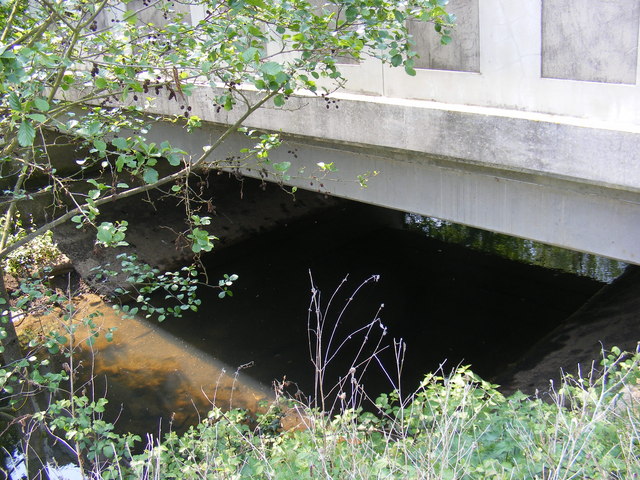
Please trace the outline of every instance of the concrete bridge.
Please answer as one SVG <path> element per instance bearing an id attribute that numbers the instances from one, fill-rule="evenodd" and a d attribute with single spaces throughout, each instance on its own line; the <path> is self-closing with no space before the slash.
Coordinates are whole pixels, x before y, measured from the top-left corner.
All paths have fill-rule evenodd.
<path id="1" fill-rule="evenodd" d="M 374 60 L 342 65 L 349 80 L 347 89 L 331 95 L 331 100 L 313 96 L 292 98 L 284 108 L 264 107 L 248 120 L 249 127 L 282 133 L 286 143 L 272 155 L 273 162 L 291 161 L 305 173 L 291 178 L 291 185 L 446 220 L 640 264 L 640 95 L 638 64 L 640 0 L 451 0 L 448 10 L 457 14 L 459 22 L 452 45 L 440 47 L 429 25 L 411 25 L 421 56 L 416 77 L 408 77 L 402 70 L 386 67 Z M 210 108 L 214 91 L 203 86 L 188 101 L 193 113 L 209 123 L 201 132 L 187 136 L 176 126 L 159 126 L 158 135 L 177 144 L 210 143 L 209 137 L 238 115 Z M 308 179 L 318 162 L 334 163 L 339 171 L 330 178 Z M 224 143 L 219 157 L 236 155 L 246 141 L 239 135 Z M 158 113 L 181 113 L 176 102 L 158 101 L 155 108 Z M 361 188 L 355 180 L 358 174 L 376 171 L 380 173 L 370 179 L 368 188 Z M 195 21 L 201 13 L 194 8 L 190 13 Z"/>

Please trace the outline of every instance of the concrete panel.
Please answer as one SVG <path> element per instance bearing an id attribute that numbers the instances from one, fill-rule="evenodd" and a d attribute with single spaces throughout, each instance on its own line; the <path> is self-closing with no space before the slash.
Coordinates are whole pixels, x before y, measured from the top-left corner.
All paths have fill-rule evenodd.
<path id="1" fill-rule="evenodd" d="M 640 17 L 640 0 L 542 0 L 542 76 L 549 78 L 614 83 L 635 84 L 638 48 L 638 33 Z"/>
<path id="2" fill-rule="evenodd" d="M 452 35 L 453 41 L 448 45 L 441 45 L 439 35 L 435 32 L 432 24 L 414 21 L 408 22 L 408 27 L 416 43 L 416 50 L 419 56 L 415 64 L 416 68 L 459 71 L 466 72 L 480 72 L 479 17 L 479 11 L 478 0 L 451 0 L 447 6 L 447 12 L 456 14 L 457 18 L 456 26 Z"/>
<path id="3" fill-rule="evenodd" d="M 563 80 L 541 77 L 541 28 L 542 0 L 515 1 L 511 0 L 482 0 L 479 4 L 480 32 L 480 75 L 444 70 L 418 69 L 415 77 L 409 77 L 401 69 L 385 68 L 384 73 L 384 94 L 388 97 L 428 100 L 450 104 L 494 107 L 504 109 L 554 114 L 621 124 L 630 123 L 640 126 L 640 85 Z M 622 22 L 619 28 L 626 28 L 631 22 Z M 618 34 L 617 28 L 609 31 L 612 37 Z M 574 63 L 577 59 L 571 58 L 569 63 Z M 352 78 L 358 78 L 355 71 Z"/>

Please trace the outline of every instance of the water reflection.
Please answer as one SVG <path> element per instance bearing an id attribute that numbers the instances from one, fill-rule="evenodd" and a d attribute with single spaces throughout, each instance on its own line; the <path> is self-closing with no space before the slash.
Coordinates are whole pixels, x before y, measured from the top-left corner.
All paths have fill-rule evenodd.
<path id="1" fill-rule="evenodd" d="M 103 331 L 115 327 L 114 342 L 108 342 L 104 335 L 100 335 L 92 347 L 84 346 L 80 358 L 83 365 L 81 375 L 85 380 L 90 374 L 94 380 L 93 387 L 97 395 L 106 395 L 110 400 L 106 416 L 109 421 L 118 420 L 116 424 L 118 430 L 140 434 L 166 432 L 170 429 L 179 432 L 198 422 L 199 415 L 209 410 L 213 404 L 223 409 L 240 408 L 256 411 L 262 401 L 271 398 L 269 389 L 186 342 L 162 329 L 158 324 L 141 318 L 123 318 L 96 295 L 86 294 L 77 299 L 78 318 L 91 313 L 98 313 L 95 323 Z"/>
<path id="2" fill-rule="evenodd" d="M 594 255 L 561 248 L 542 243 L 501 234 L 453 223 L 432 217 L 426 217 L 415 214 L 409 213 L 405 217 L 405 223 L 409 229 L 420 231 L 435 239 L 465 246 L 477 250 L 499 255 L 509 259 L 592 278 L 599 281 L 609 283 L 622 274 L 627 264 L 623 262 Z"/>

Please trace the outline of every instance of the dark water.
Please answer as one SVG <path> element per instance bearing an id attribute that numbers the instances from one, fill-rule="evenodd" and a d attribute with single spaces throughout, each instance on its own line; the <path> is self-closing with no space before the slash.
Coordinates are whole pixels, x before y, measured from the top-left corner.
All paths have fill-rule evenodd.
<path id="1" fill-rule="evenodd" d="M 336 288 L 347 278 L 325 314 L 327 323 L 340 321 L 335 338 L 343 338 L 375 318 L 380 307 L 384 304 L 379 316 L 386 329 L 385 344 L 390 344 L 393 338 L 406 341 L 403 376 L 407 388 L 413 387 L 425 373 L 437 369 L 444 361 L 449 368 L 461 363 L 471 364 L 477 373 L 489 380 L 518 358 L 520 354 L 585 302 L 602 284 L 597 281 L 509 260 L 429 238 L 417 232 L 401 228 L 402 214 L 355 204 L 347 204 L 322 215 L 226 250 L 207 259 L 207 266 L 214 279 L 224 273 L 237 273 L 241 279 L 233 289 L 234 297 L 218 300 L 213 294 L 206 298 L 198 315 L 162 325 L 167 330 L 229 365 L 253 364 L 245 373 L 263 383 L 285 378 L 296 382 L 304 393 L 313 394 L 313 371 L 309 353 L 308 312 L 311 293 L 310 271 L 325 306 Z M 389 350 L 371 363 L 369 374 L 362 379 L 372 395 L 392 388 L 383 370 L 395 372 L 394 357 Z M 348 370 L 360 346 L 360 338 L 355 338 L 342 351 L 329 381 Z M 372 275 L 379 275 L 379 281 L 365 284 L 342 314 L 342 308 L 355 289 Z M 372 331 L 370 341 L 376 337 L 377 328 Z"/>
<path id="2" fill-rule="evenodd" d="M 404 214 L 348 202 L 324 213 L 220 251 L 203 259 L 213 283 L 225 273 L 239 275 L 232 297 L 219 300 L 216 291 L 204 291 L 201 311 L 177 320 L 166 320 L 161 326 L 140 321 L 145 330 L 133 335 L 139 342 L 128 348 L 124 342 L 105 349 L 97 376 L 106 375 L 112 402 L 118 409 L 120 430 L 157 431 L 158 418 L 163 418 L 164 431 L 175 413 L 173 429 L 182 430 L 213 402 L 255 409 L 259 401 L 268 398 L 271 382 L 288 380 L 288 393 L 302 392 L 307 396 L 314 396 L 314 370 L 310 357 L 309 317 L 314 327 L 316 315 L 309 316 L 312 276 L 315 287 L 320 290 L 325 346 L 331 337 L 333 349 L 369 322 L 379 317 L 384 328 L 377 324 L 367 331 L 369 344 L 361 348 L 364 333 L 353 335 L 326 368 L 326 386 L 331 386 L 349 371 L 355 360 L 368 366 L 364 376 L 357 370 L 358 383 L 372 397 L 398 386 L 393 338 L 407 344 L 402 369 L 402 388 L 413 389 L 426 372 L 470 363 L 475 372 L 490 380 L 518 359 L 520 355 L 581 305 L 603 285 L 600 281 L 526 264 L 427 237 L 423 232 L 406 229 Z M 386 332 L 379 347 L 390 347 L 373 356 L 381 332 Z M 232 381 L 220 382 L 225 369 Z M 141 356 L 135 358 L 122 353 L 127 349 Z M 375 275 L 380 280 L 361 283 Z M 240 366 L 243 375 L 233 377 Z"/>

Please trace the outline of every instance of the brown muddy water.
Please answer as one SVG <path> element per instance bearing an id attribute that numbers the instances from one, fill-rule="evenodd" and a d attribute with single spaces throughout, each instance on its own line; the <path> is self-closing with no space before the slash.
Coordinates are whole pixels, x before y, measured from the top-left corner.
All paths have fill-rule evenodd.
<path id="1" fill-rule="evenodd" d="M 321 293 L 322 314 L 328 325 L 325 343 L 334 331 L 333 349 L 361 327 L 379 316 L 385 330 L 377 324 L 368 336 L 371 343 L 384 331 L 383 346 L 401 340 L 406 343 L 402 368 L 402 388 L 414 389 L 424 374 L 442 367 L 447 370 L 461 364 L 471 364 L 474 371 L 490 380 L 519 359 L 522 353 L 587 301 L 603 284 L 596 280 L 525 264 L 431 238 L 418 231 L 404 228 L 404 214 L 354 203 L 349 203 L 214 253 L 204 259 L 212 284 L 225 273 L 239 275 L 231 297 L 218 299 L 216 290 L 203 290 L 201 310 L 160 324 L 143 319 L 123 320 L 97 297 L 87 294 L 81 301 L 82 307 L 101 310 L 104 327 L 117 326 L 113 344 L 101 340 L 94 345 L 93 364 L 88 356 L 83 364 L 95 377 L 96 393 L 106 393 L 112 405 L 106 420 L 115 421 L 118 430 L 142 434 L 184 430 L 212 405 L 257 409 L 261 401 L 271 399 L 273 381 L 290 381 L 288 392 L 313 396 L 314 369 L 310 359 L 308 322 L 312 279 Z M 361 349 L 363 334 L 351 336 L 326 369 L 328 386 L 347 373 L 357 355 L 370 359 L 367 372 L 357 379 L 371 398 L 398 386 L 396 358 L 391 347 L 373 357 L 373 344 Z M 367 283 L 354 293 L 371 275 L 379 275 L 379 281 Z"/>
<path id="2" fill-rule="evenodd" d="M 156 432 L 170 428 L 180 431 L 193 423 L 213 403 L 223 408 L 240 407 L 255 410 L 261 400 L 270 399 L 272 381 L 291 381 L 288 391 L 313 397 L 314 369 L 310 360 L 308 317 L 312 278 L 321 295 L 323 317 L 328 325 L 325 342 L 337 321 L 333 347 L 378 315 L 387 332 L 382 345 L 392 345 L 393 338 L 406 342 L 401 382 L 405 389 L 414 389 L 423 375 L 444 365 L 445 370 L 466 363 L 487 380 L 496 376 L 539 339 L 577 309 L 602 286 L 600 282 L 555 270 L 532 266 L 436 240 L 403 228 L 403 214 L 347 202 L 342 206 L 217 252 L 204 259 L 213 284 L 225 273 L 240 275 L 230 298 L 218 299 L 216 290 L 203 290 L 201 311 L 159 324 L 143 320 L 121 320 L 93 297 L 86 297 L 87 306 L 104 309 L 104 322 L 118 326 L 114 344 L 97 343 L 94 370 L 97 388 L 104 388 L 113 405 L 110 415 L 116 416 L 119 431 Z M 359 382 L 371 397 L 398 386 L 396 360 L 391 347 L 374 357 Z M 372 344 L 361 350 L 362 336 L 353 335 L 326 369 L 327 385 L 332 385 L 349 370 L 358 352 L 366 359 L 374 352 Z M 366 283 L 354 296 L 353 292 L 371 275 L 379 275 L 379 281 Z M 382 329 L 377 325 L 368 337 L 374 343 Z M 338 286 L 342 285 L 329 306 L 329 300 Z"/>

